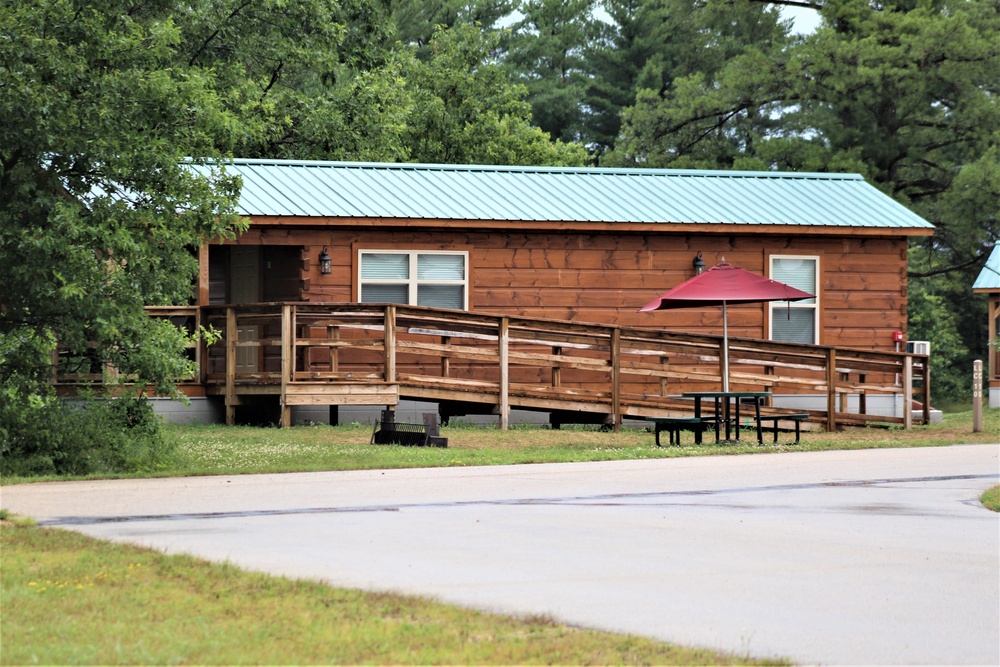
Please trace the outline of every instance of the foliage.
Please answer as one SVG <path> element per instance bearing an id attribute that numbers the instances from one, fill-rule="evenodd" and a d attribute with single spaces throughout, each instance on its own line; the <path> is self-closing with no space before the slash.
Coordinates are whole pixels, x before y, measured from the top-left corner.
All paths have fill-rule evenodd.
<path id="1" fill-rule="evenodd" d="M 599 24 L 599 35 L 588 49 L 587 58 L 593 76 L 589 82 L 585 100 L 587 118 L 585 141 L 601 153 L 614 145 L 620 131 L 622 110 L 634 103 L 640 78 L 648 82 L 652 73 L 647 74 L 647 64 L 654 61 L 649 70 L 660 69 L 659 65 L 670 60 L 658 53 L 673 46 L 670 36 L 673 32 L 682 44 L 693 33 L 688 30 L 675 30 L 675 22 L 689 16 L 690 12 L 666 12 L 666 3 L 656 0 L 602 0 L 601 7 L 608 17 L 610 22 Z M 661 88 L 647 83 L 648 88 Z"/>
<path id="2" fill-rule="evenodd" d="M 677 2 L 686 9 L 684 23 L 669 30 L 687 35 L 682 42 L 667 49 L 659 48 L 649 56 L 643 77 L 638 80 L 634 106 L 624 111 L 622 135 L 602 165 L 699 168 L 747 167 L 746 159 L 756 157 L 757 144 L 787 118 L 779 113 L 786 87 L 788 33 L 773 7 L 743 0 L 733 3 L 707 3 L 699 11 L 686 2 Z"/>
<path id="3" fill-rule="evenodd" d="M 959 389 L 950 378 L 967 359 L 985 354 L 985 306 L 967 294 L 976 272 L 1000 235 L 1000 104 L 1000 17 L 992 0 L 870 3 L 865 0 L 829 0 L 822 5 L 823 24 L 816 33 L 797 40 L 768 39 L 752 42 L 735 34 L 736 43 L 746 44 L 715 71 L 702 69 L 674 80 L 670 88 L 642 90 L 625 114 L 622 136 L 603 164 L 644 166 L 856 172 L 937 226 L 935 237 L 914 244 L 911 254 L 911 285 L 916 291 L 911 308 L 910 338 L 932 340 L 935 353 L 949 357 L 948 369 L 943 375 L 945 394 Z M 959 336 L 942 339 L 941 320 L 953 322 Z"/>
<path id="4" fill-rule="evenodd" d="M 512 28 L 513 35 L 506 61 L 526 88 L 535 124 L 554 138 L 566 141 L 579 140 L 583 132 L 583 108 L 581 103 L 585 95 L 588 78 L 587 74 L 586 49 L 594 40 L 599 30 L 598 23 L 592 16 L 595 0 L 527 0 L 519 6 L 522 17 Z"/>
<path id="5" fill-rule="evenodd" d="M 94 354 L 114 363 L 120 371 L 169 389 L 176 366 L 164 360 L 183 346 L 183 335 L 145 317 L 144 305 L 187 303 L 197 262 L 190 250 L 205 239 L 231 234 L 237 225 L 233 212 L 238 183 L 217 169 L 205 168 L 202 175 L 186 167 L 185 156 L 211 156 L 235 140 L 239 124 L 213 87 L 215 72 L 175 67 L 179 32 L 167 10 L 173 3 L 146 3 L 142 12 L 130 12 L 131 4 L 115 2 L 98 8 L 86 3 L 61 1 L 9 3 L 0 8 L 0 73 L 5 85 L 0 86 L 0 262 L 0 283 L 5 286 L 0 314 L 0 387 L 18 397 L 27 396 L 25 384 L 38 383 L 50 369 L 46 347 L 56 340 L 72 356 Z"/>
<path id="6" fill-rule="evenodd" d="M 149 401 L 142 397 L 124 397 L 115 399 L 83 401 L 76 403 L 65 402 L 52 397 L 33 396 L 26 402 L 4 401 L 0 404 L 0 473 L 6 476 L 75 475 L 135 473 L 152 473 L 174 463 L 174 444 L 164 437 L 159 419 L 155 415 Z"/>
<path id="7" fill-rule="evenodd" d="M 101 6 L 65 0 L 6 3 L 0 7 L 0 176 L 0 282 L 4 287 L 0 309 L 0 436 L 5 472 L 70 473 L 147 470 L 161 463 L 165 449 L 147 403 L 136 398 L 96 404 L 87 409 L 59 404 L 49 386 L 53 349 L 58 342 L 61 360 L 102 360 L 126 377 L 171 394 L 174 381 L 192 371 L 182 352 L 190 338 L 174 325 L 146 317 L 144 306 L 187 303 L 198 262 L 190 250 L 209 238 L 229 236 L 239 227 L 233 213 L 239 183 L 210 165 L 197 172 L 189 167 L 236 145 L 245 128 L 218 89 L 222 70 L 179 66 L 178 53 L 185 41 L 171 2 L 148 2 L 139 7 L 115 0 Z"/>
<path id="8" fill-rule="evenodd" d="M 697 84 L 707 98 L 693 103 L 702 108 L 690 112 L 701 115 L 714 104 L 711 93 L 720 71 L 745 54 L 755 55 L 741 69 L 757 68 L 761 55 L 776 60 L 787 40 L 787 30 L 779 21 L 775 7 L 746 1 L 708 0 L 704 3 L 685 0 L 604 0 L 602 5 L 610 19 L 601 36 L 587 52 L 593 74 L 586 98 L 586 139 L 600 154 L 614 146 L 618 155 L 602 162 L 610 165 L 661 166 L 654 145 L 645 150 L 633 143 L 649 140 L 631 128 L 649 121 L 657 127 L 647 129 L 655 134 L 676 132 L 667 122 L 642 116 L 652 100 L 682 98 L 686 93 L 674 90 L 679 86 Z M 706 119 L 690 133 L 694 138 L 711 129 L 711 119 Z M 750 70 L 757 80 L 767 77 L 769 67 L 762 71 Z M 619 137 L 624 109 L 628 130 Z M 725 87 L 740 86 L 745 82 L 726 82 Z"/>
<path id="9" fill-rule="evenodd" d="M 227 150 L 242 158 L 398 160 L 406 154 L 399 140 L 409 105 L 391 51 L 384 46 L 391 33 L 391 17 L 385 3 L 368 0 L 266 0 L 258 3 L 239 0 L 199 0 L 177 9 L 171 16 L 181 33 L 175 56 L 177 66 L 213 72 L 213 84 L 225 108 L 241 121 L 241 131 Z"/>
<path id="10" fill-rule="evenodd" d="M 509 17 L 520 4 L 520 0 L 436 0 L 432 3 L 425 0 L 396 0 L 393 5 L 394 38 L 404 45 L 413 47 L 417 56 L 422 60 L 430 58 L 433 52 L 432 44 L 435 33 L 442 29 L 448 30 L 460 25 L 467 26 L 477 26 L 485 32 L 495 32 L 500 26 L 500 22 Z M 497 56 L 498 52 L 491 54 Z"/>
<path id="11" fill-rule="evenodd" d="M 971 371 L 972 365 L 959 333 L 960 329 L 956 314 L 949 309 L 944 297 L 930 291 L 921 283 L 911 286 L 908 294 L 909 324 L 911 332 L 919 332 L 920 338 L 931 342 L 931 396 L 933 405 L 935 396 L 954 398 L 971 392 Z"/>
<path id="12" fill-rule="evenodd" d="M 414 110 L 409 119 L 405 140 L 410 149 L 410 159 L 417 162 L 458 164 L 581 165 L 586 158 L 586 151 L 580 145 L 550 140 L 546 133 L 531 124 L 530 105 L 523 101 L 524 89 L 512 81 L 508 70 L 490 55 L 499 42 L 499 34 L 482 31 L 474 26 L 458 25 L 448 30 L 438 30 L 432 41 L 432 55 L 426 62 L 412 57 L 404 77 L 415 100 Z"/>

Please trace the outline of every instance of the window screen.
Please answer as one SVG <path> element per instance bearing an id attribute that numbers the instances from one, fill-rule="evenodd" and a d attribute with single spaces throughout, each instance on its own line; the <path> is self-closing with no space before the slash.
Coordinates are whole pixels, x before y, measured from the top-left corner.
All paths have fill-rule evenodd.
<path id="1" fill-rule="evenodd" d="M 770 338 L 775 341 L 812 344 L 819 344 L 819 310 L 818 297 L 804 300 L 791 302 L 772 302 L 770 306 Z M 817 257 L 771 256 L 770 277 L 774 279 L 815 295 L 819 294 L 818 283 L 819 261 Z"/>
<path id="2" fill-rule="evenodd" d="M 359 253 L 360 263 L 360 291 L 359 298 L 361 302 L 395 303 L 454 309 L 466 309 L 468 286 L 468 252 L 437 252 L 415 251 L 400 252 L 384 251 L 363 251 Z"/>

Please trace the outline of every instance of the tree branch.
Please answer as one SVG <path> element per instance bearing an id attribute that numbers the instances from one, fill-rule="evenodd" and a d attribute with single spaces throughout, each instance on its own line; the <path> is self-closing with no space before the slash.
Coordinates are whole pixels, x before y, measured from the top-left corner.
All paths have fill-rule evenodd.
<path id="1" fill-rule="evenodd" d="M 271 77 L 269 82 L 262 92 L 260 100 L 263 101 L 271 89 L 277 82 L 279 79 L 284 64 L 282 61 L 272 72 Z"/>
<path id="2" fill-rule="evenodd" d="M 770 4 L 812 9 L 818 11 L 822 9 L 824 5 L 818 2 L 811 2 L 804 0 L 749 0 L 750 2 L 760 4 Z"/>
<path id="3" fill-rule="evenodd" d="M 198 59 L 208 46 L 218 35 L 222 31 L 220 26 L 210 35 L 204 41 L 198 49 L 192 56 L 188 64 L 192 67 L 196 65 Z M 233 10 L 221 23 L 222 26 L 234 18 L 248 6 L 252 3 L 249 0 Z"/>
<path id="4" fill-rule="evenodd" d="M 926 278 L 945 274 L 959 270 L 966 269 L 979 263 L 992 251 L 991 246 L 978 253 L 970 260 L 930 271 L 920 272 L 907 271 L 908 278 Z"/>

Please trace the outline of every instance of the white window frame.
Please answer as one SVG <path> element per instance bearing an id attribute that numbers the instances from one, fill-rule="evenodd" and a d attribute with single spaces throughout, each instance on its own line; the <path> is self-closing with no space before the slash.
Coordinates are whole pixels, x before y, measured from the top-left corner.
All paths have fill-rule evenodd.
<path id="1" fill-rule="evenodd" d="M 418 305 L 418 286 L 423 285 L 461 285 L 463 289 L 463 310 L 469 310 L 470 275 L 468 251 L 385 249 L 359 249 L 357 256 L 358 303 L 362 302 L 364 284 L 398 285 L 407 285 L 407 305 Z M 363 256 L 373 254 L 398 255 L 407 255 L 409 263 L 408 279 L 363 279 Z M 464 279 L 458 280 L 426 279 L 418 280 L 418 258 L 422 255 L 446 255 L 461 256 L 463 260 L 463 271 Z"/>
<path id="2" fill-rule="evenodd" d="M 780 277 L 775 275 L 775 260 L 801 260 L 812 261 L 815 265 L 814 284 L 811 289 L 804 290 L 816 295 L 813 300 L 785 302 L 785 301 L 769 302 L 768 333 L 768 340 L 774 340 L 774 323 L 776 317 L 787 317 L 785 310 L 789 308 L 796 310 L 804 310 L 813 309 L 813 319 L 814 339 L 811 344 L 820 344 L 820 311 L 820 292 L 821 266 L 820 255 L 795 255 L 773 254 L 768 257 L 769 265 L 769 275 L 772 279 L 781 281 Z"/>

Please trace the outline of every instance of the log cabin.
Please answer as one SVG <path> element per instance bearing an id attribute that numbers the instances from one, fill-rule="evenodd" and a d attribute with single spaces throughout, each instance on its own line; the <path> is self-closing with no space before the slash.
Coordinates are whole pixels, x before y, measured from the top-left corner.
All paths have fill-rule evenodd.
<path id="1" fill-rule="evenodd" d="M 205 309 L 254 304 L 394 304 L 461 311 L 480 316 L 533 318 L 625 330 L 662 331 L 709 338 L 721 333 L 721 308 L 639 312 L 638 308 L 706 266 L 725 261 L 806 290 L 817 297 L 804 302 L 743 305 L 729 308 L 729 338 L 803 346 L 896 353 L 905 345 L 907 325 L 907 250 L 909 237 L 933 234 L 933 226 L 854 174 L 350 163 L 245 159 L 226 163 L 225 170 L 243 179 L 239 210 L 250 227 L 235 240 L 207 244 L 199 250 L 200 273 L 194 306 Z M 282 346 L 236 342 L 232 351 L 238 368 L 228 370 L 225 352 L 206 353 L 204 374 L 185 388 L 191 397 L 213 399 L 209 378 L 231 373 L 280 372 Z M 585 387 L 589 382 L 579 364 L 539 371 L 523 368 L 511 382 Z M 332 359 L 336 342 L 327 342 L 322 372 L 364 376 L 365 357 Z M 671 378 L 670 393 L 701 385 L 695 369 L 681 366 Z M 316 350 L 299 350 L 294 343 L 290 356 L 300 355 L 297 370 L 316 364 Z M 467 359 L 464 372 L 453 366 L 448 371 L 472 381 L 486 372 Z M 265 336 L 261 325 L 248 324 L 238 332 L 241 339 Z M 313 402 L 345 405 L 367 399 L 313 398 Z M 833 361 L 820 381 L 833 397 Z M 230 393 L 227 404 L 250 403 Z M 550 346 L 546 354 L 564 354 L 563 346 Z M 663 376 L 658 380 L 663 394 L 669 392 Z M 428 386 L 425 396 L 443 402 Z"/>

